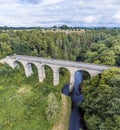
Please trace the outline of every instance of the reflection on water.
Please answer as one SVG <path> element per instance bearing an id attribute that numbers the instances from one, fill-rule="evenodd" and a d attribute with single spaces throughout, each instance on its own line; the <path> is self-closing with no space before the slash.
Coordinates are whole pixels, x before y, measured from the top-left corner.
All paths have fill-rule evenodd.
<path id="1" fill-rule="evenodd" d="M 73 93 L 69 93 L 69 84 L 67 84 L 63 87 L 62 92 L 64 94 L 71 97 L 72 106 L 71 107 L 71 113 L 69 126 L 69 130 L 80 130 L 80 128 L 83 128 L 82 119 L 82 111 L 78 106 L 78 104 L 82 102 L 83 98 L 82 94 L 81 93 L 81 88 L 80 84 L 81 84 L 83 80 L 83 76 L 81 71 L 77 71 L 75 74 L 75 79 L 74 88 L 72 92 Z"/>

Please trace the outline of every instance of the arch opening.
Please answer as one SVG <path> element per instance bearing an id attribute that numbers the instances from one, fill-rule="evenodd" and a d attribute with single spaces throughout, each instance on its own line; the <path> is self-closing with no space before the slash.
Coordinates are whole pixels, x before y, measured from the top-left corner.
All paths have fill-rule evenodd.
<path id="1" fill-rule="evenodd" d="M 44 81 L 49 84 L 52 83 L 53 83 L 53 72 L 52 68 L 48 65 L 42 65 L 42 69 L 44 70 L 43 74 L 44 72 Z"/>
<path id="2" fill-rule="evenodd" d="M 12 62 L 12 66 L 11 66 L 13 68 L 13 71 L 15 72 L 16 75 L 19 77 L 18 80 L 20 82 L 21 80 L 26 78 L 25 69 L 23 63 L 21 61 L 16 60 Z M 13 67 L 12 66 L 13 66 Z"/>
<path id="3" fill-rule="evenodd" d="M 76 74 L 78 72 L 82 74 L 82 79 L 85 80 L 89 80 L 91 77 L 91 75 L 89 74 L 90 73 L 85 70 L 78 70 L 74 73 Z"/>
<path id="4" fill-rule="evenodd" d="M 29 62 L 31 63 L 27 63 L 26 66 L 29 67 L 30 67 L 31 73 L 30 77 L 33 82 L 33 80 L 37 82 L 39 81 L 38 75 L 38 71 L 37 66 L 33 63 Z"/>
<path id="5" fill-rule="evenodd" d="M 70 80 L 71 74 L 69 70 L 67 68 L 61 67 L 60 69 L 59 67 L 60 81 L 60 86 L 59 84 L 62 94 L 69 96 L 70 96 L 69 89 Z M 62 87 L 62 88 L 61 89 L 61 87 Z"/>
<path id="6" fill-rule="evenodd" d="M 78 88 L 75 90 L 77 94 L 78 91 L 81 91 L 81 89 L 83 82 L 90 79 L 91 77 L 91 75 L 89 74 L 90 73 L 84 70 L 79 70 L 75 72 L 74 76 L 75 82 L 74 80 L 74 85 L 73 89 Z M 77 86 L 77 87 L 76 88 L 76 86 Z"/>
<path id="7" fill-rule="evenodd" d="M 22 62 L 18 61 L 14 61 L 13 63 L 14 69 L 15 70 L 18 72 L 23 72 L 25 75 L 24 68 L 24 64 L 23 66 Z"/>
<path id="8" fill-rule="evenodd" d="M 62 86 L 67 83 L 68 85 L 70 82 L 70 72 L 67 68 L 61 67 L 59 69 L 59 74 L 60 84 L 63 84 L 60 86 Z"/>

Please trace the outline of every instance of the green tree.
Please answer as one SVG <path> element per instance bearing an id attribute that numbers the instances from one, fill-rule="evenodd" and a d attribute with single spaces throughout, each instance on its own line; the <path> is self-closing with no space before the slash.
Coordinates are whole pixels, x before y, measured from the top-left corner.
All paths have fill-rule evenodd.
<path id="1" fill-rule="evenodd" d="M 6 56 L 12 54 L 12 50 L 10 45 L 5 42 L 1 42 L 0 44 L 0 48 L 1 58 Z"/>
<path id="2" fill-rule="evenodd" d="M 116 59 L 114 51 L 110 50 L 106 49 L 108 50 L 104 50 L 98 57 L 98 61 L 99 59 L 101 63 L 107 65 L 115 65 L 116 62 L 115 57 Z"/>
<path id="3" fill-rule="evenodd" d="M 119 109 L 120 105 L 120 69 L 118 68 L 112 68 L 108 70 L 107 70 L 102 74 L 100 79 L 99 76 L 95 77 L 94 78 L 90 80 L 85 82 L 82 90 L 84 97 L 84 101 L 82 105 L 82 106 L 85 111 L 84 119 L 85 119 L 87 126 L 89 130 L 101 130 L 103 127 L 103 130 L 115 130 L 119 129 L 120 123 L 119 125 L 120 113 Z"/>

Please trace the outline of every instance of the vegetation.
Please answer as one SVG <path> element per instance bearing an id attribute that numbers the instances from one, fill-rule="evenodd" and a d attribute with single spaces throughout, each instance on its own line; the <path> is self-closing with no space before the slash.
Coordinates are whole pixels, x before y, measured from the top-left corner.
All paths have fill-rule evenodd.
<path id="1" fill-rule="evenodd" d="M 85 82 L 84 85 L 86 87 L 83 87 L 82 91 L 85 99 L 82 105 L 82 106 L 85 111 L 84 119 L 85 119 L 87 127 L 90 130 L 118 130 L 120 127 L 120 109 L 119 111 L 120 105 L 120 69 L 118 68 L 112 68 L 110 69 L 105 71 L 101 76 L 101 78 L 100 78 L 97 76 L 90 80 Z"/>
<path id="2" fill-rule="evenodd" d="M 120 105 L 120 68 L 119 70 L 120 62 L 120 29 L 89 29 L 84 32 L 78 33 L 78 31 L 69 33 L 67 26 L 62 26 L 66 31 L 39 30 L 39 28 L 35 29 L 23 30 L 0 30 L 0 59 L 8 55 L 12 54 L 16 54 L 38 56 L 50 58 L 55 58 L 60 59 L 71 60 L 75 61 L 76 59 L 81 61 L 93 63 L 98 64 L 104 64 L 112 66 L 118 66 L 118 68 L 112 68 L 104 72 L 104 73 L 89 80 L 84 81 L 82 90 L 84 97 L 84 102 L 80 105 L 84 111 L 84 119 L 88 130 L 118 130 L 120 127 L 120 113 L 119 109 Z M 11 69 L 8 65 L 1 65 L 0 68 L 0 130 L 27 130 L 25 129 L 33 130 L 50 130 L 54 124 L 58 121 L 60 116 L 61 100 L 61 88 L 64 84 L 69 82 L 69 73 L 63 69 L 60 72 L 60 84 L 56 87 L 53 86 L 52 81 L 52 73 L 49 67 L 45 67 L 47 77 L 42 84 L 38 82 L 37 69 L 33 66 L 34 74 L 28 78 L 25 77 L 24 70 L 20 64 L 20 68 Z"/>
<path id="3" fill-rule="evenodd" d="M 27 129 L 32 130 L 46 130 L 50 129 L 55 121 L 60 118 L 61 98 L 61 86 L 63 86 L 63 82 L 67 82 L 68 78 L 62 78 L 62 81 L 60 85 L 55 88 L 52 84 L 52 77 L 50 73 L 52 73 L 50 69 L 46 67 L 46 73 L 47 77 L 43 83 L 42 84 L 38 82 L 38 79 L 36 71 L 33 65 L 34 74 L 31 77 L 27 78 L 25 76 L 24 71 L 22 67 L 18 68 L 12 69 L 7 65 L 3 66 L 1 66 L 0 73 L 0 124 L 0 129 L 3 130 L 23 130 Z"/>

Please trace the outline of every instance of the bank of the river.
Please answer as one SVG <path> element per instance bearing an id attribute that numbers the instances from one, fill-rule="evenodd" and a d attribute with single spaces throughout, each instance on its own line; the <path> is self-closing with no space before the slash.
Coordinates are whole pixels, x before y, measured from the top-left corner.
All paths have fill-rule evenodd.
<path id="1" fill-rule="evenodd" d="M 62 98 L 62 105 L 61 116 L 59 120 L 59 122 L 58 122 L 53 126 L 52 130 L 68 130 L 69 124 L 70 110 L 71 112 L 70 108 L 71 110 L 70 105 L 71 107 L 70 98 L 62 94 L 61 96 Z"/>

